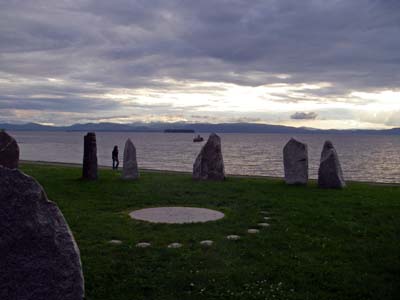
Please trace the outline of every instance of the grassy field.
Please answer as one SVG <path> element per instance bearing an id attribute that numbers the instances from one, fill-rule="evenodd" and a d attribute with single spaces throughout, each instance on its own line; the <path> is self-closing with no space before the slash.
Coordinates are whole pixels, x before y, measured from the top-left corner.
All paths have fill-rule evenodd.
<path id="1" fill-rule="evenodd" d="M 80 181 L 80 168 L 24 164 L 22 170 L 36 178 L 44 187 L 50 199 L 56 202 L 66 218 L 80 247 L 86 284 L 86 300 L 179 299 L 400 299 L 400 186 L 375 186 L 353 182 L 346 190 L 320 190 L 312 183 L 307 187 L 287 186 L 280 180 L 253 178 L 230 178 L 223 182 L 193 182 L 188 174 L 143 173 L 137 182 L 121 181 L 120 174 L 109 170 L 100 170 L 100 180 L 93 182 Z M 131 210 L 162 205 L 167 206 L 179 205 L 212 208 L 224 212 L 227 216 L 219 221 L 200 224 L 178 225 L 153 224 L 131 220 L 128 215 Z M 271 226 L 254 235 L 247 234 L 247 228 L 257 228 L 257 223 L 264 221 L 261 211 L 269 211 Z M 144 249 L 136 248 L 135 243 L 143 241 L 151 242 L 153 247 Z M 167 250 L 166 245 L 173 242 L 184 243 L 184 248 Z M 206 239 L 214 240 L 215 244 L 210 248 L 200 247 L 199 242 Z M 227 241 L 225 235 L 239 234 L 243 238 L 238 241 Z M 112 239 L 122 240 L 124 244 L 116 245 L 107 243 Z"/>

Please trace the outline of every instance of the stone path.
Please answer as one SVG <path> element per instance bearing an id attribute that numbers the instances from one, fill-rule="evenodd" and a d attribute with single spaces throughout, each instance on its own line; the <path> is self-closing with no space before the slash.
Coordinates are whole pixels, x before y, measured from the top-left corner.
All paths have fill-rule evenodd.
<path id="1" fill-rule="evenodd" d="M 129 215 L 134 219 L 158 223 L 176 224 L 200 222 L 205 222 L 219 219 L 225 216 L 223 213 L 213 210 L 201 208 L 187 207 L 158 207 L 156 208 L 149 208 L 133 211 Z M 241 235 L 231 234 L 226 236 L 226 240 L 236 241 L 241 239 Z M 206 247 L 210 247 L 214 245 L 214 241 L 210 240 L 204 240 L 199 242 L 200 245 Z M 147 242 L 140 242 L 136 244 L 136 248 L 146 248 L 151 247 L 151 243 Z M 183 244 L 175 242 L 168 245 L 167 248 L 175 249 L 182 248 Z M 268 216 L 271 213 L 267 211 L 259 211 L 264 220 L 269 220 L 272 218 Z M 260 229 L 254 228 L 247 229 L 248 234 L 252 235 L 260 233 Z M 270 223 L 262 222 L 256 225 L 260 228 L 266 228 L 270 226 Z M 110 240 L 109 243 L 114 244 L 122 244 L 122 241 L 118 240 Z"/>

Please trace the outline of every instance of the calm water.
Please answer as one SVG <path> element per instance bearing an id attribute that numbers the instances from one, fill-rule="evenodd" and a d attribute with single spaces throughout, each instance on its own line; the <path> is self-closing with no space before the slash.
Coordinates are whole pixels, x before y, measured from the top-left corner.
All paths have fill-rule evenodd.
<path id="1" fill-rule="evenodd" d="M 330 139 L 334 144 L 339 155 L 346 180 L 351 180 L 385 182 L 400 182 L 400 138 L 395 136 L 312 135 L 293 135 L 297 139 L 308 144 L 309 152 L 310 176 L 316 178 L 322 145 L 326 139 Z M 98 159 L 100 165 L 111 165 L 111 152 L 114 145 L 119 145 L 121 161 L 125 140 L 130 137 L 137 149 L 138 161 L 140 168 L 183 171 L 191 172 L 193 163 L 197 154 L 204 143 L 192 143 L 193 134 L 137 133 L 99 132 L 97 136 Z M 221 134 L 226 174 L 258 175 L 283 177 L 282 148 L 292 135 L 282 134 Z M 83 153 L 83 132 L 11 132 L 21 146 L 21 159 L 60 162 L 82 163 Z M 209 135 L 203 134 L 205 138 Z"/>

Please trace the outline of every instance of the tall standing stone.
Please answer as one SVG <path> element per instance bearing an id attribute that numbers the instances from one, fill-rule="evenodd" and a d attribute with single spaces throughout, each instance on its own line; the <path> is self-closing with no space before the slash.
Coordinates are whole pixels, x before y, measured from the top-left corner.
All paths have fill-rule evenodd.
<path id="1" fill-rule="evenodd" d="M 95 180 L 98 178 L 97 169 L 98 171 L 97 156 L 96 136 L 94 132 L 89 132 L 84 138 L 84 145 L 83 168 L 83 173 L 82 178 L 85 179 L 91 180 Z"/>
<path id="2" fill-rule="evenodd" d="M 13 137 L 12 137 L 4 131 L 0 130 L 0 166 L 3 166 L 11 169 L 18 168 L 19 160 L 19 147 L 17 143 Z"/>
<path id="3" fill-rule="evenodd" d="M 138 163 L 137 165 L 136 149 L 134 145 L 130 139 L 128 139 L 125 144 L 123 160 L 123 168 L 122 177 L 123 179 L 132 180 L 139 178 Z"/>
<path id="4" fill-rule="evenodd" d="M 84 282 L 79 250 L 70 229 L 57 205 L 47 199 L 45 191 L 35 180 L 16 169 L 11 169 L 0 167 L 0 226 L 1 230 L 0 239 L 0 299 L 31 300 L 82 300 L 84 296 Z"/>
<path id="5" fill-rule="evenodd" d="M 296 140 L 292 138 L 285 146 L 283 150 L 284 164 L 285 182 L 288 184 L 307 184 L 308 180 L 308 149 L 307 145 Z"/>
<path id="6" fill-rule="evenodd" d="M 194 163 L 193 168 L 193 179 L 200 180 L 224 180 L 225 178 L 224 164 L 223 159 L 221 145 L 221 139 L 217 134 L 213 133 L 209 136 L 208 142 L 203 146 Z"/>
<path id="7" fill-rule="evenodd" d="M 322 150 L 320 163 L 318 175 L 318 186 L 324 188 L 335 188 L 340 189 L 346 186 L 343 176 L 342 168 L 341 167 L 337 153 L 333 145 L 330 141 L 326 141 L 324 145 Z"/>

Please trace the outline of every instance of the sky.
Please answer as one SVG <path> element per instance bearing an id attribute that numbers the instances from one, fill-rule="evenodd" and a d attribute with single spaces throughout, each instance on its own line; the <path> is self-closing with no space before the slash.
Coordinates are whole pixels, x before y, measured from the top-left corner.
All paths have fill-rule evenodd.
<path id="1" fill-rule="evenodd" d="M 90 122 L 204 122 L 208 123 L 247 122 L 323 128 L 383 128 L 400 127 L 400 0 L 394 0 L 175 0 L 0 0 L 0 123 L 14 123 L 35 122 L 44 124 L 65 125 Z"/>

